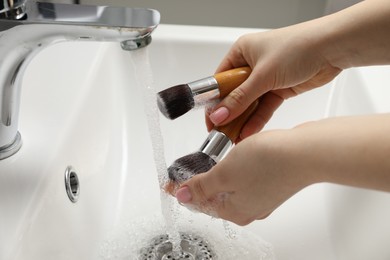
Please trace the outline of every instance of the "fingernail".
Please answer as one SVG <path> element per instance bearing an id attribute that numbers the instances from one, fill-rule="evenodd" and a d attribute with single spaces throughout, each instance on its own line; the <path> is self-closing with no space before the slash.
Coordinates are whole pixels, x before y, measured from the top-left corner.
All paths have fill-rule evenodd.
<path id="1" fill-rule="evenodd" d="M 213 124 L 217 125 L 221 123 L 226 119 L 228 118 L 229 114 L 229 110 L 225 107 L 221 107 L 219 108 L 211 114 L 210 115 L 209 117 Z"/>
<path id="2" fill-rule="evenodd" d="M 190 190 L 188 186 L 185 186 L 178 189 L 175 195 L 177 199 L 180 203 L 187 203 L 191 201 L 192 200 L 192 196 Z"/>

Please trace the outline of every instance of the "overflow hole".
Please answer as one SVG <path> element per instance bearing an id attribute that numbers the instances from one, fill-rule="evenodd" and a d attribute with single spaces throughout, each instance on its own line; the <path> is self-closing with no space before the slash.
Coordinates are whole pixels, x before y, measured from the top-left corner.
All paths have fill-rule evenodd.
<path id="1" fill-rule="evenodd" d="M 67 194 L 71 202 L 76 203 L 79 197 L 80 189 L 80 185 L 79 180 L 77 174 L 75 170 L 72 166 L 68 166 L 65 171 L 65 185 Z"/>

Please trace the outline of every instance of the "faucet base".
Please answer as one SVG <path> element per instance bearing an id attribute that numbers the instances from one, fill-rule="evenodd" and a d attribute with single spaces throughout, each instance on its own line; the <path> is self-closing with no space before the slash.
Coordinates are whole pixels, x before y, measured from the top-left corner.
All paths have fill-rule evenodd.
<path id="1" fill-rule="evenodd" d="M 19 132 L 18 131 L 14 140 L 11 144 L 6 146 L 0 147 L 0 160 L 6 159 L 7 158 L 18 152 L 22 145 L 22 141 L 21 136 Z"/>

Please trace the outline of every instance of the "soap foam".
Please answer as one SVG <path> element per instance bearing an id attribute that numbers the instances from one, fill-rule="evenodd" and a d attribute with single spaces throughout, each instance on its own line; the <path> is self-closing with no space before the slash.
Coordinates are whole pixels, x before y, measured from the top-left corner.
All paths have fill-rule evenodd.
<path id="1" fill-rule="evenodd" d="M 195 214 L 187 212 L 181 212 L 180 217 L 176 221 L 177 230 L 185 234 L 194 234 L 200 237 L 210 245 L 210 250 L 217 256 L 212 259 L 229 260 L 235 260 L 239 259 L 246 260 L 251 260 L 255 259 L 262 260 L 275 260 L 272 246 L 257 236 L 230 223 L 218 219 L 214 219 L 202 214 Z M 139 259 L 142 249 L 148 247 L 153 239 L 158 236 L 167 234 L 166 229 L 162 215 L 155 215 L 137 219 L 130 220 L 128 224 L 118 228 L 111 238 L 104 243 L 101 249 L 101 257 L 105 260 L 132 260 Z"/>

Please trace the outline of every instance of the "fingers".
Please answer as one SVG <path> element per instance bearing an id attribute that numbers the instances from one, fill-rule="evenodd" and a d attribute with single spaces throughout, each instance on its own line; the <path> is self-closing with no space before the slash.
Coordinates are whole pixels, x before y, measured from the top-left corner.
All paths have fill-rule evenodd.
<path id="1" fill-rule="evenodd" d="M 253 64 L 249 64 L 247 60 L 245 58 L 243 53 L 243 49 L 247 49 L 246 44 L 248 43 L 246 39 L 249 35 L 243 35 L 235 42 L 227 54 L 221 62 L 216 71 L 216 73 L 222 72 L 231 69 L 239 67 L 248 66 L 248 65 L 253 68 Z"/>
<path id="2" fill-rule="evenodd" d="M 211 171 L 206 173 L 200 174 L 195 176 L 180 187 L 177 191 L 175 195 L 178 201 L 182 204 L 191 209 L 194 209 L 215 217 L 231 221 L 240 225 L 246 225 L 256 219 L 256 217 L 249 218 L 245 215 L 240 213 L 235 204 L 229 199 L 230 195 L 223 187 L 224 186 L 216 177 L 215 171 Z"/>
<path id="3" fill-rule="evenodd" d="M 214 128 L 214 124 L 211 121 L 209 117 L 209 116 L 212 111 L 212 107 L 206 107 L 205 110 L 205 122 L 207 129 L 208 133 L 209 132 Z"/>
<path id="4" fill-rule="evenodd" d="M 225 125 L 237 117 L 247 109 L 255 100 L 268 91 L 273 84 L 273 78 L 266 68 L 259 69 L 257 58 L 252 57 L 253 47 L 252 45 L 253 39 L 258 34 L 247 34 L 240 37 L 233 45 L 218 67 L 216 73 L 239 67 L 248 66 L 252 68 L 252 72 L 248 79 L 234 90 L 212 109 L 206 109 L 206 126 L 209 131 L 215 126 Z M 259 85 L 260 82 L 263 85 Z"/>
<path id="5" fill-rule="evenodd" d="M 175 195 L 178 201 L 188 208 L 197 210 L 206 214 L 233 222 L 239 225 L 246 225 L 262 216 L 268 215 L 268 212 L 260 214 L 258 208 L 257 199 L 255 194 L 249 190 L 252 185 L 256 184 L 255 177 L 251 173 L 255 166 L 242 160 L 252 154 L 257 163 L 257 155 L 254 154 L 251 149 L 247 150 L 233 150 L 227 156 L 227 157 L 216 165 L 208 172 L 196 175 L 185 183 L 176 191 Z M 252 140 L 239 145 L 256 146 Z M 248 170 L 251 176 L 244 177 Z M 242 151 L 249 152 L 245 156 Z M 246 166 L 241 166 L 243 162 Z"/>
<path id="6" fill-rule="evenodd" d="M 234 193 L 225 191 L 222 187 L 221 183 L 212 184 L 216 181 L 213 177 L 209 178 L 209 173 L 205 173 L 193 177 L 193 178 L 178 189 L 175 196 L 180 203 L 191 209 L 194 209 L 202 212 L 214 217 L 225 219 L 241 226 L 247 225 L 252 222 L 258 219 L 263 219 L 270 215 L 270 211 L 260 215 L 256 214 L 250 210 L 243 210 L 242 205 L 237 199 Z"/>
<path id="7" fill-rule="evenodd" d="M 259 218 L 252 212 L 247 210 L 243 210 L 242 205 L 242 203 L 237 202 L 235 199 L 235 195 L 233 194 L 228 194 L 224 199 L 219 205 L 217 213 L 218 213 L 218 217 L 229 221 L 241 226 L 244 226 L 249 224 Z"/>
<path id="8" fill-rule="evenodd" d="M 266 148 L 268 145 L 259 145 L 258 140 L 258 136 L 252 136 L 236 146 L 227 154 L 225 158 L 215 165 L 212 169 L 207 172 L 196 175 L 186 182 L 176 191 L 175 195 L 178 201 L 185 206 L 215 217 L 221 218 L 235 223 L 239 225 L 246 225 L 257 219 L 263 218 L 269 215 L 278 203 L 278 196 L 265 193 L 267 190 L 279 194 L 279 190 L 270 188 L 274 183 L 269 184 L 269 181 L 274 179 L 268 177 L 267 162 L 266 156 L 259 152 L 259 147 L 268 151 L 273 151 Z M 274 163 L 274 156 L 271 155 L 271 162 Z M 276 198 L 277 202 L 273 202 Z M 270 142 L 273 144 L 277 142 Z"/>
<path id="9" fill-rule="evenodd" d="M 284 98 L 273 91 L 265 93 L 262 97 L 259 98 L 259 102 L 258 107 L 256 111 L 245 124 L 241 131 L 240 138 L 235 142 L 237 143 L 253 134 L 258 132 L 263 129 L 266 124 L 271 118 L 273 114 L 277 109 L 283 102 Z M 214 125 L 209 116 L 210 116 L 211 110 L 206 108 L 205 113 L 205 121 L 208 131 L 211 131 L 214 127 Z"/>
<path id="10" fill-rule="evenodd" d="M 196 175 L 189 180 L 182 184 L 180 188 L 177 190 L 175 195 L 179 202 L 185 204 L 189 203 L 202 205 L 203 204 L 208 203 L 215 199 L 218 193 L 224 192 L 223 186 L 216 175 L 212 171 Z"/>
<path id="11" fill-rule="evenodd" d="M 259 100 L 258 107 L 256 111 L 247 122 L 244 126 L 241 131 L 240 138 L 242 140 L 263 129 L 266 124 L 271 118 L 273 114 L 282 103 L 283 103 L 284 99 L 278 95 L 271 91 L 263 95 Z"/>
<path id="12" fill-rule="evenodd" d="M 245 111 L 249 106 L 252 103 L 259 97 L 267 91 L 266 89 L 257 86 L 257 82 L 263 82 L 258 79 L 254 73 L 252 72 L 248 79 L 242 84 L 231 92 L 213 109 L 212 113 L 210 113 L 209 118 L 212 123 L 217 126 L 227 124 Z"/>
<path id="13" fill-rule="evenodd" d="M 216 165 L 208 172 L 195 175 L 190 179 L 182 184 L 180 188 L 177 190 L 175 196 L 180 203 L 195 206 L 200 211 L 210 214 L 214 211 L 214 215 L 220 211 L 221 207 L 223 207 L 223 202 L 234 189 L 237 184 L 237 181 L 231 173 L 225 171 L 226 167 L 233 168 L 230 165 L 230 160 L 226 160 L 224 159 Z M 234 169 L 233 172 L 237 172 Z"/>

